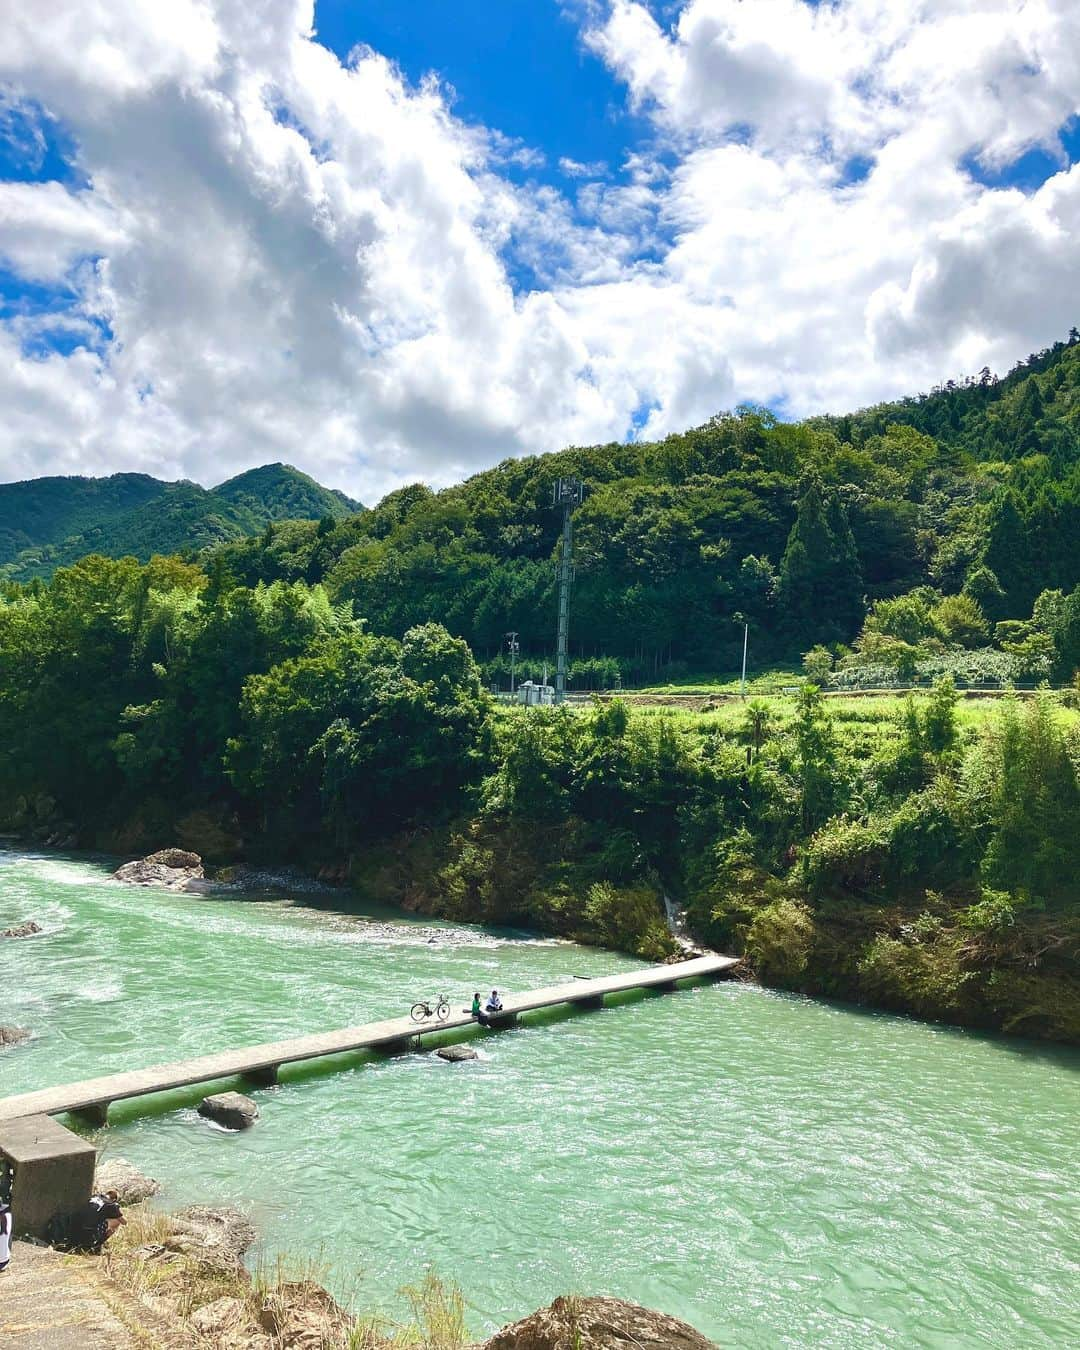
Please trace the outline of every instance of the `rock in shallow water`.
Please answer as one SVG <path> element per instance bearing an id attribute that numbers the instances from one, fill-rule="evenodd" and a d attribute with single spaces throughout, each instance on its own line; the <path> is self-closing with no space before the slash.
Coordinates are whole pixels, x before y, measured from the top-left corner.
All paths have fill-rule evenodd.
<path id="1" fill-rule="evenodd" d="M 462 1062 L 479 1059 L 477 1051 L 467 1044 L 455 1044 L 440 1048 L 436 1052 L 437 1056 L 449 1062 Z"/>
<path id="2" fill-rule="evenodd" d="M 688 1324 L 669 1316 L 614 1297 L 559 1297 L 549 1306 L 503 1329 L 483 1344 L 483 1350 L 562 1350 L 571 1346 L 578 1350 L 716 1350 L 716 1346 Z"/>
<path id="3" fill-rule="evenodd" d="M 259 1117 L 259 1108 L 253 1100 L 242 1094 L 233 1092 L 209 1095 L 198 1106 L 198 1114 L 230 1129 L 239 1130 L 251 1127 Z"/>
<path id="4" fill-rule="evenodd" d="M 145 1176 L 133 1164 L 122 1158 L 104 1160 L 98 1165 L 95 1176 L 95 1189 L 99 1192 L 116 1191 L 119 1203 L 123 1206 L 137 1204 L 160 1191 L 160 1184 L 155 1179 Z"/>
<path id="5" fill-rule="evenodd" d="M 0 1048 L 21 1043 L 29 1038 L 31 1033 L 27 1028 L 0 1025 Z"/>
<path id="6" fill-rule="evenodd" d="M 18 925 L 11 927 L 0 932 L 0 937 L 7 938 L 18 938 L 31 936 L 42 932 L 41 926 L 34 921 L 27 921 Z"/>
<path id="7" fill-rule="evenodd" d="M 123 864 L 113 875 L 114 879 L 130 884 L 148 886 L 159 886 L 176 891 L 183 890 L 191 882 L 203 879 L 204 871 L 201 858 L 195 853 L 173 848 L 158 851 L 142 859 Z"/>

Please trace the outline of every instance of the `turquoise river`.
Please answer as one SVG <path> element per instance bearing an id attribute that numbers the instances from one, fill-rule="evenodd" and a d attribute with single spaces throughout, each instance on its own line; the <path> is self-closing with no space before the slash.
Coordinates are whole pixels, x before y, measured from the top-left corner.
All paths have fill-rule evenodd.
<path id="1" fill-rule="evenodd" d="M 636 996 L 600 1012 L 535 1016 L 518 1030 L 481 1035 L 479 1062 L 451 1066 L 425 1053 L 293 1073 L 278 1089 L 256 1092 L 262 1118 L 249 1133 L 225 1133 L 195 1115 L 196 1095 L 114 1108 L 114 1122 L 95 1136 L 107 1155 L 127 1157 L 164 1183 L 163 1204 L 239 1204 L 262 1234 L 254 1260 L 318 1258 L 330 1286 L 358 1308 L 400 1312 L 397 1290 L 431 1266 L 463 1287 L 477 1334 L 534 1309 L 561 1292 L 614 1293 L 683 1317 L 725 1346 L 1059 1346 L 1080 1344 L 1080 1056 L 1074 1051 L 984 1036 L 723 982 L 669 995 Z M 475 989 L 519 990 L 628 967 L 629 958 L 518 933 L 487 932 L 355 908 L 341 895 L 192 896 L 129 888 L 109 880 L 105 862 L 0 851 L 0 928 L 33 917 L 45 928 L 40 937 L 0 942 L 0 1021 L 29 1026 L 34 1039 L 0 1055 L 0 1094 L 399 1013 L 417 996 L 445 990 L 462 1007 Z"/>

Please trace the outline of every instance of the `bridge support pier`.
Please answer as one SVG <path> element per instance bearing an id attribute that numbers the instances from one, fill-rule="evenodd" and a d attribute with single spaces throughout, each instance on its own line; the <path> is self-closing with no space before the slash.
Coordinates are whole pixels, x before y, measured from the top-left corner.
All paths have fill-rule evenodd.
<path id="1" fill-rule="evenodd" d="M 519 1016 L 515 1013 L 503 1013 L 501 1014 L 488 1014 L 488 1026 L 497 1030 L 508 1028 L 516 1024 Z"/>
<path id="2" fill-rule="evenodd" d="M 108 1113 L 110 1103 L 106 1101 L 90 1104 L 76 1109 L 69 1113 L 93 1127 L 101 1127 L 108 1124 Z"/>
<path id="3" fill-rule="evenodd" d="M 419 1034 L 415 1037 L 409 1036 L 384 1042 L 375 1047 L 379 1054 L 393 1056 L 411 1052 L 414 1047 L 414 1038 L 419 1045 Z"/>
<path id="4" fill-rule="evenodd" d="M 279 1065 L 271 1065 L 261 1068 L 251 1069 L 243 1075 L 253 1086 L 267 1088 L 276 1086 L 279 1081 Z"/>
<path id="5" fill-rule="evenodd" d="M 679 986 L 677 980 L 674 979 L 652 986 L 662 992 L 668 993 L 677 991 Z"/>
<path id="6" fill-rule="evenodd" d="M 572 1000 L 574 1006 L 583 1009 L 600 1009 L 605 1006 L 603 995 L 592 995 Z"/>
<path id="7" fill-rule="evenodd" d="M 93 1145 L 45 1115 L 31 1115 L 0 1123 L 0 1155 L 11 1164 L 13 1172 L 11 1205 L 15 1236 L 44 1237 L 50 1219 L 58 1213 L 71 1214 L 87 1203 L 92 1195 L 97 1153 Z"/>

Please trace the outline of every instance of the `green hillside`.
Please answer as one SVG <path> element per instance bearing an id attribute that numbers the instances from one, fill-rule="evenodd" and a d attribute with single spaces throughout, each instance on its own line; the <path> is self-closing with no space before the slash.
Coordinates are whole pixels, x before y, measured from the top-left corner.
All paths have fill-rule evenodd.
<path id="1" fill-rule="evenodd" d="M 162 482 L 146 475 L 120 474 L 104 479 L 56 477 L 0 485 L 0 575 L 14 581 L 43 576 L 92 552 L 114 557 L 133 556 L 143 562 L 156 553 L 190 552 L 259 533 L 269 522 L 287 519 L 342 519 L 363 508 L 340 492 L 325 488 L 291 466 L 272 464 L 251 470 L 209 490 L 188 481 Z"/>
<path id="2" fill-rule="evenodd" d="M 352 515 L 363 509 L 361 505 L 338 490 L 324 488 L 313 479 L 290 466 L 277 463 L 255 468 L 226 481 L 213 490 L 213 495 L 265 522 L 289 519 L 316 520 L 327 517 L 339 519 Z"/>
<path id="3" fill-rule="evenodd" d="M 875 666 L 885 677 L 930 661 L 972 679 L 1067 675 L 1068 658 L 1052 651 L 1065 597 L 1080 579 L 1080 349 L 1076 333 L 997 380 L 987 373 L 924 395 L 845 416 L 782 424 L 764 409 L 743 408 L 658 442 L 577 447 L 542 456 L 511 460 L 437 494 L 420 483 L 392 493 L 372 510 L 327 530 L 293 526 L 223 547 L 221 558 L 236 581 L 322 580 L 335 601 L 351 601 L 375 631 L 399 636 L 414 624 L 435 619 L 466 640 L 495 676 L 506 631 L 518 631 L 525 670 L 552 654 L 559 513 L 551 507 L 552 483 L 561 474 L 580 474 L 587 488 L 575 521 L 575 582 L 571 634 L 580 683 L 619 672 L 624 682 L 734 667 L 741 652 L 740 614 L 749 622 L 756 665 L 827 645 L 826 666 Z"/>
<path id="4" fill-rule="evenodd" d="M 105 478 L 55 477 L 0 484 L 0 566 L 10 563 L 23 551 L 69 538 L 108 524 L 160 497 L 167 485 L 147 475 L 120 473 Z"/>

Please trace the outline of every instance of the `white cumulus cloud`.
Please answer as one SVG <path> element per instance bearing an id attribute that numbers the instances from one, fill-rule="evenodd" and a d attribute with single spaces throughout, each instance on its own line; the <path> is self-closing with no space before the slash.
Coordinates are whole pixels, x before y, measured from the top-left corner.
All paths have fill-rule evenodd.
<path id="1" fill-rule="evenodd" d="M 652 126 L 620 168 L 560 160 L 566 192 L 520 178 L 543 165 L 541 150 L 459 121 L 438 82 L 408 85 L 388 55 L 359 48 L 345 64 L 316 40 L 313 0 L 54 0 L 11 9 L 0 49 L 0 107 L 39 110 L 42 133 L 55 120 L 78 147 L 72 182 L 0 183 L 0 262 L 30 289 L 50 286 L 67 304 L 18 307 L 0 322 L 0 476 L 135 469 L 211 482 L 266 459 L 283 458 L 368 500 L 416 476 L 443 484 L 506 456 L 582 442 L 679 429 L 739 400 L 782 401 L 794 413 L 843 409 L 990 364 L 1001 367 L 1064 333 L 1080 310 L 1080 280 L 1074 262 L 1080 217 L 1080 170 L 1069 170 L 1058 138 L 1080 96 L 1080 11 L 1068 0 L 754 0 L 686 0 L 665 27 L 644 4 L 621 0 L 594 10 L 583 39 Z M 1035 193 L 991 185 L 991 175 L 1034 147 L 1060 159 L 1060 166 Z"/>

